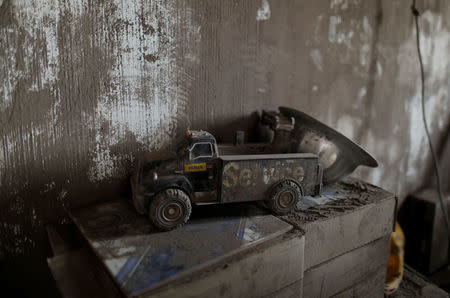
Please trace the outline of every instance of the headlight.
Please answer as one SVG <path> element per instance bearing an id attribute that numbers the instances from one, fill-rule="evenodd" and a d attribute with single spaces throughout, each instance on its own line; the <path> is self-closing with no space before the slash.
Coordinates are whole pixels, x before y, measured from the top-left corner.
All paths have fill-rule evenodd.
<path id="1" fill-rule="evenodd" d="M 153 180 L 157 180 L 158 178 L 158 176 L 156 172 L 153 172 Z"/>

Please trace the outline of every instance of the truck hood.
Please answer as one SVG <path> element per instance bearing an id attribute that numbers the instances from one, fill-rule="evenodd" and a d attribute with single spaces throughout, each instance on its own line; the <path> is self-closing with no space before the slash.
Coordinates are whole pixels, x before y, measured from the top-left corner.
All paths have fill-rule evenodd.
<path id="1" fill-rule="evenodd" d="M 178 160 L 176 154 L 172 152 L 162 151 L 157 151 L 155 152 L 147 153 L 141 162 L 140 167 L 140 171 L 143 179 L 150 178 L 152 179 L 154 171 L 158 176 L 171 174 L 178 169 L 177 168 L 178 164 Z"/>

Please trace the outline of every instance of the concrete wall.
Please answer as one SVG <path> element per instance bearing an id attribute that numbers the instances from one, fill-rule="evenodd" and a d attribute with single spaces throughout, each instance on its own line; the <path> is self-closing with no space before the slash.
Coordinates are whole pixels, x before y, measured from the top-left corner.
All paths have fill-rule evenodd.
<path id="1" fill-rule="evenodd" d="M 379 160 L 380 168 L 358 170 L 357 175 L 402 196 L 419 187 L 429 171 L 430 158 L 421 119 L 418 59 L 416 55 L 414 28 L 409 1 L 322 0 L 310 2 L 292 0 L 212 1 L 118 0 L 0 0 L 0 260 L 6 256 L 41 253 L 45 251 L 44 225 L 49 222 L 65 222 L 65 209 L 128 194 L 127 178 L 136 152 L 163 148 L 172 145 L 175 137 L 187 127 L 206 129 L 216 134 L 221 141 L 230 140 L 236 128 L 254 131 L 255 112 L 283 105 L 302 110 L 335 128 L 363 146 Z M 450 7 L 446 0 L 419 1 L 418 6 L 421 11 L 422 43 L 427 80 L 427 111 L 434 140 L 438 143 L 449 123 Z"/>

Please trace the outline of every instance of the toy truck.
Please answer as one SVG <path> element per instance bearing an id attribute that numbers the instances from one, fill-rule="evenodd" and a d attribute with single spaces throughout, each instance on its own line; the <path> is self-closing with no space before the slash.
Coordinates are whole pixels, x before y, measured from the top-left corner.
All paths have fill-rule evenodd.
<path id="1" fill-rule="evenodd" d="M 285 214 L 292 211 L 299 200 L 304 196 L 319 195 L 321 190 L 322 169 L 318 161 L 318 156 L 310 153 L 242 155 L 228 155 L 220 156 L 216 141 L 212 134 L 205 131 L 197 131 L 187 130 L 176 148 L 176 153 L 166 152 L 156 152 L 148 154 L 147 158 L 138 163 L 136 172 L 131 179 L 134 206 L 140 214 L 147 214 L 153 224 L 163 230 L 170 230 L 185 224 L 191 215 L 192 204 L 220 204 L 237 202 L 258 201 L 263 200 L 266 206 L 277 214 Z"/>

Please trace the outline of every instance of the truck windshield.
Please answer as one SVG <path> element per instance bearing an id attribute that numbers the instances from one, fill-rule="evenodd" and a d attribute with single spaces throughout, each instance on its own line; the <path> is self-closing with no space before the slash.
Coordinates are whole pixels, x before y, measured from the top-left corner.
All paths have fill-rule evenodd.
<path id="1" fill-rule="evenodd" d="M 191 159 L 194 159 L 202 157 L 212 157 L 213 155 L 213 153 L 211 143 L 205 143 L 207 142 L 203 143 L 196 143 L 191 149 Z"/>

